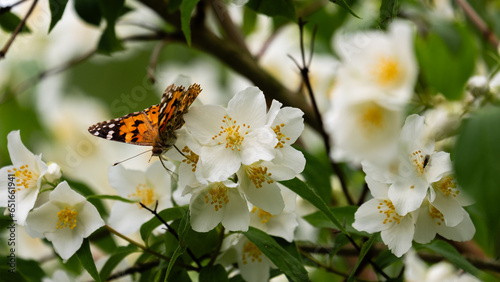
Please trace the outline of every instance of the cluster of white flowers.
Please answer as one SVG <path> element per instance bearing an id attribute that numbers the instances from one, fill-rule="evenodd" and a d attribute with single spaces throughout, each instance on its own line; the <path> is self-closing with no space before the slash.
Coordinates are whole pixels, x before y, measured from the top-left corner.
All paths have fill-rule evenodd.
<path id="1" fill-rule="evenodd" d="M 417 74 L 417 67 L 413 49 L 412 29 L 407 23 L 395 21 L 390 27 L 388 33 L 370 32 L 338 36 L 335 41 L 335 46 L 343 62 L 338 71 L 338 81 L 333 93 L 331 110 L 327 113 L 325 127 L 332 137 L 332 156 L 335 160 L 348 161 L 357 164 L 361 163 L 366 174 L 366 181 L 373 197 L 359 208 L 355 215 L 354 228 L 372 233 L 381 231 L 382 240 L 396 256 L 401 256 L 409 250 L 413 240 L 420 243 L 429 243 L 437 233 L 446 238 L 458 241 L 470 240 L 475 232 L 474 226 L 463 206 L 470 204 L 459 191 L 453 176 L 451 161 L 448 153 L 435 151 L 435 143 L 423 117 L 416 115 L 409 116 L 401 130 L 401 125 L 405 115 L 405 107 L 412 96 Z"/>
<path id="2" fill-rule="evenodd" d="M 167 157 L 181 162 L 179 169 L 179 189 L 183 189 L 183 195 L 191 194 L 190 203 L 191 225 L 195 231 L 204 232 L 210 231 L 220 223 L 229 231 L 247 231 L 251 221 L 251 214 L 258 213 L 267 223 L 268 219 L 281 214 L 285 208 L 282 189 L 276 182 L 293 178 L 304 169 L 305 159 L 302 153 L 291 147 L 304 129 L 303 112 L 296 108 L 282 107 L 281 103 L 274 100 L 268 112 L 264 95 L 257 87 L 249 87 L 236 94 L 229 102 L 227 108 L 213 105 L 193 106 L 184 117 L 186 123 L 185 129 L 180 132 L 176 145 L 179 150 L 169 150 Z M 292 240 L 294 228 L 278 236 Z M 289 226 L 296 226 L 296 220 Z"/>
<path id="3" fill-rule="evenodd" d="M 402 131 L 398 148 L 399 154 L 386 167 L 374 162 L 363 161 L 363 169 L 366 174 L 366 181 L 374 198 L 362 205 L 355 214 L 355 222 L 352 226 L 361 231 L 366 231 L 371 233 L 381 231 L 382 239 L 393 253 L 399 257 L 410 249 L 412 240 L 423 244 L 428 243 L 438 234 L 448 239 L 458 241 L 466 241 L 472 239 L 475 232 L 474 226 L 468 214 L 462 207 L 472 203 L 460 191 L 453 176 L 449 153 L 434 151 L 434 142 L 426 138 L 429 128 L 425 125 L 423 116 L 411 115 L 407 119 Z"/>
<path id="4" fill-rule="evenodd" d="M 19 131 L 13 131 L 8 134 L 8 149 L 13 165 L 0 168 L 0 176 L 2 187 L 9 187 L 0 191 L 0 207 L 7 207 L 6 212 L 10 214 L 16 224 L 24 226 L 27 233 L 34 238 L 45 238 L 53 243 L 55 251 L 65 260 L 69 259 L 80 247 L 84 239 L 105 224 L 96 208 L 86 200 L 83 196 L 72 190 L 66 181 L 60 182 L 61 171 L 58 165 L 54 163 L 48 165 L 41 160 L 41 155 L 35 155 L 26 148 L 21 140 Z M 49 192 L 48 197 L 41 196 Z M 15 187 L 8 184 L 14 183 Z"/>

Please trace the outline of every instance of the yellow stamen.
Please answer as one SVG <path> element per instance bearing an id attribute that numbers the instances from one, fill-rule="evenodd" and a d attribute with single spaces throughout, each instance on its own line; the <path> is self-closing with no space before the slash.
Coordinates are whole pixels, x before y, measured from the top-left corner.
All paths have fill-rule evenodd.
<path id="1" fill-rule="evenodd" d="M 253 207 L 252 211 L 250 212 L 254 213 L 258 212 L 258 215 L 261 220 L 261 223 L 266 223 L 274 216 L 268 212 L 265 211 L 257 207 Z"/>
<path id="2" fill-rule="evenodd" d="M 398 61 L 391 57 L 387 57 L 381 56 L 379 59 L 372 72 L 374 76 L 377 83 L 383 86 L 387 86 L 394 83 L 398 81 L 401 76 L 401 70 Z"/>
<path id="3" fill-rule="evenodd" d="M 281 131 L 281 127 L 282 128 L 286 125 L 283 123 L 279 124 L 281 125 L 277 125 L 273 128 L 272 128 L 275 133 L 278 140 L 278 142 L 275 147 L 276 148 L 283 148 L 286 142 L 290 140 L 290 138 L 285 136 Z"/>
<path id="4" fill-rule="evenodd" d="M 39 176 L 40 175 L 31 169 L 30 169 L 28 165 L 23 165 L 18 168 L 14 167 L 12 170 L 8 170 L 8 173 L 11 173 L 15 175 L 16 181 L 16 191 L 19 191 L 23 189 L 33 188 L 37 188 L 37 183 Z"/>
<path id="5" fill-rule="evenodd" d="M 137 203 L 138 207 L 142 209 L 142 206 L 139 204 L 141 203 L 145 205 L 146 206 L 150 206 L 154 203 L 156 202 L 155 194 L 153 189 L 141 183 L 136 187 L 136 191 L 128 196 L 130 198 L 139 198 L 140 203 Z"/>
<path id="6" fill-rule="evenodd" d="M 216 212 L 220 210 L 223 206 L 228 204 L 229 200 L 228 194 L 227 187 L 221 183 L 219 183 L 209 189 L 208 193 L 204 195 L 205 199 L 205 203 L 210 203 L 210 205 L 213 205 Z"/>
<path id="7" fill-rule="evenodd" d="M 224 116 L 222 121 L 226 126 L 221 126 L 221 130 L 218 134 L 213 136 L 212 139 L 213 140 L 219 139 L 218 145 L 225 143 L 225 147 L 234 151 L 235 149 L 239 151 L 241 150 L 240 146 L 241 146 L 244 139 L 248 132 L 250 125 L 242 124 L 244 125 L 238 125 L 237 121 L 232 119 L 231 117 Z"/>
<path id="8" fill-rule="evenodd" d="M 268 167 L 256 166 L 251 165 L 246 167 L 246 172 L 251 181 L 252 181 L 257 189 L 263 187 L 262 183 L 267 182 L 269 185 L 275 181 L 271 179 L 270 178 L 272 174 L 268 172 Z"/>
<path id="9" fill-rule="evenodd" d="M 251 242 L 247 242 L 243 247 L 242 258 L 243 264 L 247 264 L 248 263 L 247 258 L 250 258 L 252 262 L 262 262 L 262 260 L 261 256 L 262 252 L 258 249 L 256 245 Z"/>
<path id="10" fill-rule="evenodd" d="M 185 157 L 182 161 L 183 162 L 191 165 L 192 167 L 192 172 L 195 172 L 197 167 L 197 164 L 199 160 L 199 156 L 189 149 L 190 148 L 186 146 L 182 149 L 182 153 L 183 153 Z"/>
<path id="11" fill-rule="evenodd" d="M 378 203 L 380 204 L 376 207 L 379 211 L 379 213 L 382 213 L 386 215 L 386 217 L 383 222 L 383 224 L 391 223 L 394 222 L 397 224 L 399 224 L 402 218 L 395 210 L 395 208 L 393 204 L 390 200 L 384 200 L 381 202 Z"/>
<path id="12" fill-rule="evenodd" d="M 65 209 L 61 210 L 57 213 L 58 220 L 56 229 L 62 229 L 65 227 L 69 227 L 70 229 L 74 229 L 77 225 L 77 220 L 78 212 L 73 209 L 68 208 L 70 207 L 65 207 Z"/>
<path id="13" fill-rule="evenodd" d="M 435 220 L 435 221 L 437 225 L 441 225 L 444 221 L 444 217 L 442 213 L 437 209 L 435 207 L 431 206 L 429 213 L 430 217 Z"/>

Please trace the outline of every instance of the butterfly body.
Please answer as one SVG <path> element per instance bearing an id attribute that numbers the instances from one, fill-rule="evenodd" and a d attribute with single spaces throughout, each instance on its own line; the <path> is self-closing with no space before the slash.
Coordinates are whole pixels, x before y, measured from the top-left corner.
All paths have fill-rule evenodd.
<path id="1" fill-rule="evenodd" d="M 186 89 L 182 86 L 177 87 L 172 84 L 166 88 L 160 103 L 152 106 L 142 111 L 131 113 L 122 117 L 98 123 L 90 126 L 88 130 L 92 135 L 110 140 L 132 144 L 153 147 L 152 152 L 152 156 L 159 156 L 164 152 L 171 148 L 175 143 L 176 139 L 175 131 L 180 128 L 184 123 L 183 116 L 201 91 L 199 84 L 193 84 Z"/>

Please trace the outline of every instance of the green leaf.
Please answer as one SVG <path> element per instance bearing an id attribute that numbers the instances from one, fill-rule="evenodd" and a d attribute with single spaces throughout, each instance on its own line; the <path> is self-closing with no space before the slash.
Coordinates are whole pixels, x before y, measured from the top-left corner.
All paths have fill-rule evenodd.
<path id="1" fill-rule="evenodd" d="M 90 195 L 86 197 L 87 200 L 92 199 L 104 199 L 115 200 L 124 202 L 129 203 L 138 203 L 138 201 L 135 201 L 120 197 L 121 196 L 113 195 Z"/>
<path id="2" fill-rule="evenodd" d="M 21 21 L 21 19 L 14 14 L 10 12 L 5 12 L 2 14 L 0 14 L 0 28 L 6 32 L 14 32 L 17 27 Z M 24 26 L 20 32 L 22 33 L 26 32 L 30 32 L 29 28 L 25 25 Z"/>
<path id="3" fill-rule="evenodd" d="M 304 149 L 298 148 L 303 154 L 306 160 L 306 165 L 302 173 L 306 181 L 309 185 L 320 197 L 326 201 L 329 201 L 331 198 L 331 192 L 332 190 L 330 178 L 333 173 L 330 161 L 327 157 L 321 159 L 311 154 Z M 326 157 L 326 153 L 321 155 Z"/>
<path id="4" fill-rule="evenodd" d="M 99 0 L 100 8 L 103 16 L 106 20 L 106 27 L 99 41 L 98 45 L 98 49 L 100 53 L 109 55 L 114 52 L 119 51 L 124 49 L 120 40 L 116 36 L 115 29 L 115 25 L 117 20 L 122 13 L 124 6 L 124 0 Z"/>
<path id="5" fill-rule="evenodd" d="M 354 12 L 345 1 L 346 0 L 328 0 L 331 2 L 338 5 L 343 8 L 347 10 L 351 15 L 355 16 L 355 17 L 360 19 L 360 17 L 356 14 Z"/>
<path id="6" fill-rule="evenodd" d="M 49 5 L 51 13 L 51 21 L 49 29 L 49 33 L 52 30 L 59 21 L 61 19 L 66 7 L 68 0 L 49 0 Z"/>
<path id="7" fill-rule="evenodd" d="M 82 183 L 70 180 L 66 180 L 72 189 L 78 192 L 84 196 L 86 197 L 93 196 L 95 192 L 91 190 L 88 186 Z M 99 212 L 100 215 L 104 217 L 108 215 L 108 213 L 102 202 L 99 199 L 90 197 L 88 200 L 91 203 L 96 207 Z"/>
<path id="8" fill-rule="evenodd" d="M 98 273 L 90 248 L 89 240 L 86 237 L 83 241 L 82 245 L 78 251 L 76 253 L 77 257 L 81 264 L 87 271 L 95 281 L 99 282 L 101 279 Z"/>
<path id="9" fill-rule="evenodd" d="M 108 258 L 106 262 L 102 268 L 100 273 L 100 277 L 102 281 L 106 281 L 107 279 L 115 268 L 124 258 L 133 253 L 138 251 L 137 247 L 133 245 L 127 245 L 129 246 L 124 246 L 118 247 L 114 253 Z"/>
<path id="10" fill-rule="evenodd" d="M 379 234 L 378 233 L 374 233 L 376 234 L 371 235 L 368 241 L 365 242 L 362 247 L 359 255 L 356 264 L 352 270 L 350 275 L 347 280 L 348 281 L 354 281 L 354 276 L 359 266 L 368 252 L 375 241 Z"/>
<path id="11" fill-rule="evenodd" d="M 432 242 L 424 245 L 418 244 L 413 244 L 417 250 L 424 248 L 425 249 L 431 250 L 441 255 L 456 266 L 473 275 L 477 276 L 481 274 L 480 270 L 474 266 L 461 255 L 453 246 L 446 242 L 441 240 L 433 240 Z"/>
<path id="12" fill-rule="evenodd" d="M 191 46 L 191 29 L 190 27 L 191 15 L 194 9 L 194 8 L 199 1 L 200 0 L 183 0 L 181 4 L 180 10 L 181 12 L 181 28 L 185 36 L 187 43 L 188 46 Z"/>
<path id="13" fill-rule="evenodd" d="M 293 21 L 296 19 L 296 14 L 294 5 L 292 0 L 275 0 L 271 1 L 261 0 L 249 0 L 246 5 L 248 7 L 259 13 L 264 14 L 271 17 L 281 16 Z"/>
<path id="14" fill-rule="evenodd" d="M 396 18 L 398 11 L 399 6 L 398 8 L 399 1 L 397 0 L 382 0 L 382 2 L 380 8 L 379 24 L 381 28 L 385 30 L 387 27 L 387 25 L 391 20 L 392 19 Z"/>
<path id="15" fill-rule="evenodd" d="M 90 24 L 95 26 L 99 26 L 101 21 L 102 17 L 98 0 L 75 0 L 74 2 L 74 6 L 75 10 L 81 19 Z"/>
<path id="16" fill-rule="evenodd" d="M 263 253 L 282 271 L 293 281 L 308 281 L 308 277 L 307 272 L 304 267 L 302 263 L 296 258 L 290 254 L 284 249 L 270 236 L 264 232 L 256 228 L 250 227 L 248 231 L 243 233 L 252 243 L 256 245 L 259 249 Z"/>
<path id="17" fill-rule="evenodd" d="M 477 113 L 469 119 L 464 120 L 453 152 L 454 160 L 454 168 L 459 186 L 466 192 L 466 194 L 473 197 L 476 203 L 475 208 L 482 209 L 482 217 L 488 226 L 487 236 L 496 244 L 496 248 L 497 255 L 500 254 L 500 229 L 498 223 L 498 216 L 500 213 L 500 205 L 498 205 L 498 198 L 500 194 L 500 132 L 499 128 L 500 120 L 500 109 L 495 107 L 487 107 Z"/>
<path id="18" fill-rule="evenodd" d="M 219 264 L 217 264 L 210 267 L 206 267 L 202 268 L 202 269 L 199 276 L 199 281 L 202 282 L 215 282 L 213 281 L 224 282 L 229 281 L 227 273 L 223 266 Z"/>
<path id="19" fill-rule="evenodd" d="M 178 230 L 179 239 L 178 246 L 174 252 L 168 265 L 167 271 L 165 277 L 165 281 L 167 281 L 167 279 L 178 257 L 184 253 L 186 251 L 187 245 L 185 242 L 185 237 L 187 233 L 190 229 L 190 226 L 189 211 L 186 211 L 180 223 Z"/>
<path id="20" fill-rule="evenodd" d="M 243 10 L 243 21 L 242 28 L 241 28 L 244 35 L 248 35 L 252 33 L 255 30 L 257 21 L 257 13 L 251 9 L 245 6 Z"/>
<path id="21" fill-rule="evenodd" d="M 358 231 L 351 226 L 354 222 L 354 215 L 358 208 L 357 206 L 345 206 L 343 207 L 330 207 L 329 209 L 333 215 L 334 214 L 342 223 L 342 226 L 346 226 L 346 230 L 350 233 L 355 233 L 363 235 L 366 235 L 366 233 Z M 331 228 L 338 229 L 336 225 L 328 218 L 326 214 L 321 211 L 318 211 L 311 214 L 302 217 L 312 225 L 319 228 Z"/>
<path id="22" fill-rule="evenodd" d="M 186 212 L 188 210 L 187 207 L 176 207 L 172 208 L 166 209 L 159 213 L 159 215 L 162 219 L 166 221 L 166 222 L 183 218 L 183 216 Z M 150 220 L 142 225 L 140 229 L 140 233 L 143 240 L 147 244 L 149 236 L 155 228 L 162 224 L 157 217 L 155 217 Z"/>
<path id="23" fill-rule="evenodd" d="M 347 231 L 331 211 L 325 202 L 318 195 L 318 194 L 303 182 L 297 178 L 293 178 L 295 179 L 284 181 L 279 182 L 284 185 L 312 204 L 327 216 L 340 231 L 348 235 Z"/>
<path id="24" fill-rule="evenodd" d="M 424 81 L 433 92 L 438 93 L 442 93 L 448 100 L 459 100 L 462 96 L 465 84 L 474 71 L 475 67 L 477 53 L 477 49 L 474 43 L 475 39 L 466 28 L 458 24 L 452 25 L 441 24 L 433 27 L 427 37 L 418 37 L 415 43 L 416 49 L 416 53 L 420 68 L 420 72 Z"/>

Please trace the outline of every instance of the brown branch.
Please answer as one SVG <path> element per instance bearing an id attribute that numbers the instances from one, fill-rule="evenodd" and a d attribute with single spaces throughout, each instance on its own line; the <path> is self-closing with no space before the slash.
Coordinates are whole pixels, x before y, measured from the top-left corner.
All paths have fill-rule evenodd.
<path id="1" fill-rule="evenodd" d="M 455 1 L 463 10 L 466 15 L 481 33 L 485 38 L 487 40 L 492 44 L 495 49 L 498 48 L 499 42 L 498 38 L 496 36 L 487 25 L 484 21 L 470 5 L 466 0 L 455 0 Z"/>
<path id="2" fill-rule="evenodd" d="M 39 0 L 34 0 L 28 11 L 25 16 L 18 25 L 13 33 L 3 48 L 0 52 L 0 59 L 6 58 L 5 57 L 5 56 L 11 45 L 17 36 L 25 25 L 27 20 L 33 11 L 38 1 Z"/>
<path id="3" fill-rule="evenodd" d="M 192 37 L 192 46 L 205 52 L 211 55 L 254 83 L 264 92 L 269 103 L 272 98 L 284 103 L 287 106 L 295 107 L 301 109 L 304 113 L 304 121 L 319 132 L 320 128 L 314 113 L 303 96 L 293 92 L 288 89 L 271 75 L 259 66 L 258 62 L 254 58 L 242 51 L 239 46 L 230 41 L 219 38 L 211 31 L 207 29 L 204 25 L 194 23 L 191 27 Z M 142 3 L 150 8 L 161 16 L 164 20 L 180 29 L 180 14 L 176 13 L 169 14 L 165 1 L 145 0 L 141 0 Z"/>

